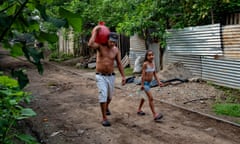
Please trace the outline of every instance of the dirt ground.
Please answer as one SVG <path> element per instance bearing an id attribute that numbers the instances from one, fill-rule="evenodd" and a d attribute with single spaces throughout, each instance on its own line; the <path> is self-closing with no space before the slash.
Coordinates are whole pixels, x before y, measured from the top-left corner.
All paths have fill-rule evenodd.
<path id="1" fill-rule="evenodd" d="M 36 69 L 31 67 L 27 69 L 30 83 L 25 90 L 31 92 L 33 97 L 30 107 L 36 111 L 37 116 L 28 120 L 27 123 L 33 133 L 42 144 L 101 144 L 105 143 L 114 144 L 203 144 L 238 144 L 240 141 L 240 126 L 235 122 L 239 122 L 239 118 L 233 118 L 225 116 L 217 116 L 211 110 L 211 105 L 216 97 L 223 95 L 222 92 L 204 83 L 198 82 L 189 82 L 176 85 L 169 85 L 161 88 L 157 87 L 152 89 L 156 111 L 160 112 L 165 116 L 160 123 L 154 122 L 147 101 L 144 105 L 145 116 L 138 116 L 136 113 L 139 102 L 139 95 L 136 93 L 138 86 L 132 83 L 121 87 L 120 83 L 119 74 L 117 74 L 115 93 L 110 108 L 112 115 L 108 117 L 113 126 L 104 128 L 101 124 L 101 118 L 100 109 L 97 97 L 97 88 L 95 82 L 95 76 L 94 71 L 89 71 L 77 69 L 73 67 L 58 65 L 56 66 L 51 63 L 47 62 L 44 65 L 44 75 L 39 75 Z"/>

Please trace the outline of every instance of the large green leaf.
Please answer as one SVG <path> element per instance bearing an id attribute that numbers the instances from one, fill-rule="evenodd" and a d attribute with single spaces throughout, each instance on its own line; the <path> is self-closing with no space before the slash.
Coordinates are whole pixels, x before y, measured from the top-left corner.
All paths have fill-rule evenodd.
<path id="1" fill-rule="evenodd" d="M 40 26 L 39 23 L 31 23 L 33 24 L 29 25 L 28 30 L 31 32 L 36 31 L 34 32 L 38 31 L 37 32 L 40 30 Z"/>
<path id="2" fill-rule="evenodd" d="M 40 63 L 36 65 L 38 70 L 39 74 L 43 74 L 44 68 L 43 70 L 43 65 Z"/>
<path id="3" fill-rule="evenodd" d="M 17 117 L 18 120 L 27 118 L 32 117 L 38 115 L 30 108 L 23 108 L 21 111 L 21 116 Z"/>
<path id="4" fill-rule="evenodd" d="M 3 30 L 11 23 L 12 17 L 12 16 L 1 15 L 0 13 L 0 30 L 2 30 Z M 2 31 L 0 33 L 1 35 Z"/>
<path id="5" fill-rule="evenodd" d="M 1 116 L 0 119 L 0 128 L 1 126 L 0 132 L 4 131 L 5 130 L 1 128 L 5 128 L 6 130 L 6 127 L 4 126 L 8 125 L 8 121 L 7 120 L 2 118 Z"/>
<path id="6" fill-rule="evenodd" d="M 23 52 L 21 48 L 23 46 L 19 43 L 18 43 L 14 44 L 14 45 L 11 50 L 12 51 L 10 51 L 12 56 L 15 57 L 24 55 L 23 54 Z"/>
<path id="7" fill-rule="evenodd" d="M 81 32 L 82 30 L 82 19 L 80 18 L 67 18 L 69 23 L 73 28 L 76 32 Z"/>
<path id="8" fill-rule="evenodd" d="M 7 12 L 8 15 L 14 15 L 17 8 L 17 7 L 18 6 L 14 5 L 10 7 Z"/>
<path id="9" fill-rule="evenodd" d="M 42 51 L 35 48 L 28 48 L 28 50 L 29 54 L 32 58 L 31 62 L 35 65 L 36 65 L 39 73 L 42 74 L 43 74 L 43 67 L 41 63 L 41 59 L 43 59 L 44 58 L 43 53 Z"/>
<path id="10" fill-rule="evenodd" d="M 43 53 L 41 50 L 37 50 L 36 48 L 27 47 L 26 45 L 22 47 L 23 53 L 24 51 L 25 56 L 28 60 L 29 61 L 35 65 L 36 67 L 37 65 L 38 72 L 41 74 L 43 74 L 43 67 L 40 60 L 44 58 Z"/>
<path id="11" fill-rule="evenodd" d="M 54 43 L 58 41 L 58 38 L 56 34 L 47 33 L 43 32 L 41 32 L 38 38 L 40 41 L 47 41 L 51 43 Z"/>
<path id="12" fill-rule="evenodd" d="M 24 134 L 18 134 L 20 135 L 16 135 L 16 137 L 27 144 L 38 144 L 37 140 L 35 139 L 37 138 L 35 138 L 30 135 Z"/>
<path id="13" fill-rule="evenodd" d="M 81 30 L 82 26 L 82 19 L 80 15 L 76 13 L 73 13 L 63 8 L 60 8 L 59 11 L 60 16 L 67 19 L 70 26 L 71 25 L 73 27 L 74 31 L 79 32 L 81 32 L 82 28 Z"/>
<path id="14" fill-rule="evenodd" d="M 12 71 L 12 76 L 16 78 L 17 78 L 17 79 L 20 89 L 23 89 L 29 82 L 29 80 L 27 74 L 21 69 L 19 70 Z"/>
<path id="15" fill-rule="evenodd" d="M 17 105 L 18 104 L 16 100 L 17 99 L 11 99 L 10 101 L 9 99 L 9 104 L 12 105 Z"/>
<path id="16" fill-rule="evenodd" d="M 78 18 L 79 16 L 78 15 L 67 10 L 63 8 L 60 8 L 59 11 L 60 16 L 66 18 Z"/>
<path id="17" fill-rule="evenodd" d="M 35 48 L 29 48 L 28 51 L 29 49 L 29 53 L 30 55 L 33 59 L 35 63 L 39 63 L 42 58 L 43 60 L 43 52 L 42 51 Z"/>
<path id="18" fill-rule="evenodd" d="M 3 85 L 10 88 L 14 88 L 18 87 L 18 82 L 16 80 L 4 75 L 2 76 L 0 76 L 0 85 Z"/>
<path id="19" fill-rule="evenodd" d="M 38 11 L 39 11 L 41 16 L 43 19 L 43 20 L 47 21 L 49 16 L 46 14 L 46 6 L 39 4 L 37 6 L 36 4 L 36 9 L 38 9 Z"/>
<path id="20" fill-rule="evenodd" d="M 55 27 L 60 28 L 66 25 L 67 23 L 66 19 L 62 19 L 50 17 L 49 19 L 48 17 L 48 21 L 46 21 L 52 23 Z"/>
<path id="21" fill-rule="evenodd" d="M 0 92 L 1 96 L 5 96 L 12 95 L 12 91 L 6 90 L 0 90 Z"/>

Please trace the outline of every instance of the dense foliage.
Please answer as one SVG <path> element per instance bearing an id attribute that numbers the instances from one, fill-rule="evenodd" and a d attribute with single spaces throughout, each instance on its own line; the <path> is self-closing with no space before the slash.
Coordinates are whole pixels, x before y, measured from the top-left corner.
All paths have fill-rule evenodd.
<path id="1" fill-rule="evenodd" d="M 41 46 L 44 42 L 49 45 L 54 44 L 58 41 L 57 31 L 62 27 L 71 27 L 77 32 L 81 31 L 82 20 L 79 14 L 71 12 L 64 8 L 64 3 L 70 1 L 64 0 L 55 1 L 51 0 L 5 0 L 0 2 L 0 46 L 4 48 L 9 49 L 12 56 L 16 57 L 24 55 L 32 64 L 36 65 L 39 73 L 43 74 L 43 69 L 41 61 L 43 58 L 43 50 Z M 28 135 L 22 133 L 17 129 L 19 120 L 20 120 L 37 115 L 32 109 L 26 108 L 22 105 L 30 101 L 30 95 L 22 90 L 29 82 L 28 78 L 23 69 L 12 69 L 12 76 L 18 79 L 17 81 L 7 76 L 0 76 L 0 143 L 5 144 L 9 144 L 18 143 L 22 141 L 27 144 L 33 144 L 37 143 L 36 139 Z"/>
<path id="2" fill-rule="evenodd" d="M 59 28 L 72 26 L 77 34 L 90 34 L 92 28 L 100 21 L 105 21 L 106 25 L 113 31 L 117 31 L 126 35 L 132 35 L 137 32 L 149 41 L 159 41 L 164 45 L 164 40 L 166 36 L 165 30 L 169 28 L 178 28 L 222 22 L 226 13 L 231 13 L 235 10 L 239 9 L 239 0 L 163 0 L 156 1 L 154 0 L 71 0 L 70 1 L 64 0 L 55 1 L 51 0 L 19 0 L 13 1 L 11 0 L 1 1 L 0 12 L 0 42 L 5 43 L 4 47 L 11 48 L 12 53 L 15 57 L 24 53 L 30 61 L 38 66 L 38 70 L 42 73 L 42 67 L 39 65 L 40 61 L 38 60 L 43 58 L 41 51 L 34 49 L 25 43 L 37 40 L 40 42 L 56 43 L 58 39 L 56 33 Z M 13 40 L 15 41 L 13 46 L 8 43 Z"/>
<path id="3" fill-rule="evenodd" d="M 43 54 L 41 49 L 37 48 L 34 44 L 48 42 L 48 44 L 56 43 L 58 39 L 57 34 L 57 30 L 62 27 L 73 27 L 75 31 L 81 31 L 81 17 L 79 17 L 79 14 L 73 13 L 69 11 L 64 8 L 64 4 L 65 0 L 62 0 L 55 2 L 52 0 L 7 0 L 1 1 L 0 10 L 0 42 L 2 43 L 4 48 L 10 48 L 12 56 L 20 56 L 24 54 L 27 59 L 32 63 L 37 66 L 39 73 L 43 73 L 43 69 L 41 63 L 41 59 L 43 59 Z"/>
<path id="4" fill-rule="evenodd" d="M 30 97 L 31 98 L 30 94 L 22 91 L 19 86 L 17 81 L 7 76 L 1 75 L 0 78 L 0 128 L 1 126 L 0 133 L 0 143 L 5 144 L 12 144 L 18 141 L 19 140 L 26 142 L 24 143 L 32 144 L 36 143 L 36 139 L 28 135 L 21 133 L 15 129 L 17 126 L 17 121 L 20 120 L 28 118 L 36 115 L 36 114 L 32 109 L 28 108 L 26 108 L 20 104 L 31 102 L 30 101 Z"/>
<path id="5" fill-rule="evenodd" d="M 65 5 L 67 9 L 73 12 L 81 12 L 81 16 L 83 20 L 83 33 L 90 34 L 90 30 L 100 21 L 105 21 L 106 25 L 110 27 L 112 31 L 116 31 L 123 34 L 130 36 L 136 33 L 140 34 L 147 41 L 157 41 L 161 43 L 162 48 L 164 48 L 166 33 L 165 34 L 166 29 L 173 28 L 181 28 L 191 26 L 203 25 L 223 22 L 226 14 L 236 12 L 240 7 L 239 0 L 171 0 L 104 0 L 84 0 L 80 1 L 76 0 L 73 0 Z"/>

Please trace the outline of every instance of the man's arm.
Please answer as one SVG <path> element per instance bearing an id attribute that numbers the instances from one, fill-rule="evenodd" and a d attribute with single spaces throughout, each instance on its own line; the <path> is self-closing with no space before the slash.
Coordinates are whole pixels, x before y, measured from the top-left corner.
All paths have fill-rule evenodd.
<path id="1" fill-rule="evenodd" d="M 117 66 L 122 77 L 122 85 L 125 85 L 126 81 L 126 78 L 125 77 L 123 65 L 122 66 L 120 55 L 121 55 L 119 51 L 118 52 L 116 58 Z"/>
<path id="2" fill-rule="evenodd" d="M 95 42 L 96 36 L 100 29 L 101 28 L 97 26 L 93 29 L 92 34 L 89 40 L 88 45 L 90 47 L 95 49 L 99 48 L 100 45 L 99 44 Z"/>

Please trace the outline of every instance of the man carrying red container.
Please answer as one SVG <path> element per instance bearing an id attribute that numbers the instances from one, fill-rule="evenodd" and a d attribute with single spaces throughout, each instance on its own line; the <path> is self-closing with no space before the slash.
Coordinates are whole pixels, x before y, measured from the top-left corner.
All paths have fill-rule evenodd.
<path id="1" fill-rule="evenodd" d="M 96 81 L 98 89 L 98 94 L 100 106 L 101 107 L 102 117 L 103 118 L 102 123 L 103 126 L 111 126 L 111 124 L 108 120 L 106 115 L 111 115 L 110 111 L 109 110 L 109 105 L 112 99 L 113 94 L 114 90 L 115 77 L 114 68 L 114 62 L 116 59 L 117 66 L 122 77 L 122 85 L 125 85 L 125 81 L 126 81 L 124 73 L 124 70 L 121 61 L 121 55 L 119 50 L 116 46 L 116 44 L 118 40 L 118 36 L 115 32 L 110 32 L 106 26 L 102 23 L 94 28 L 92 32 L 91 38 L 89 39 L 88 46 L 92 48 L 97 50 L 96 63 Z"/>

